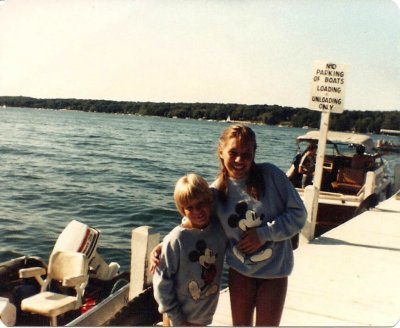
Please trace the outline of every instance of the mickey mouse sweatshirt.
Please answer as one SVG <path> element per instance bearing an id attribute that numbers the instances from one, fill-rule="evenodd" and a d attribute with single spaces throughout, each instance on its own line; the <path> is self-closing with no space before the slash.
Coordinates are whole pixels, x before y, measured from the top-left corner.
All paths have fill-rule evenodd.
<path id="1" fill-rule="evenodd" d="M 229 240 L 229 244 L 226 255 L 227 265 L 244 275 L 256 278 L 278 278 L 288 276 L 293 268 L 293 252 L 290 238 L 299 232 L 305 223 L 307 213 L 300 196 L 286 176 L 284 172 L 274 165 L 269 163 L 258 164 L 262 172 L 265 184 L 265 190 L 260 200 L 253 198 L 246 192 L 245 179 L 228 179 L 228 196 L 226 201 L 218 200 L 216 204 L 216 213 Z M 255 228 L 260 241 L 264 243 L 262 247 L 252 254 L 244 254 L 238 249 L 237 244 L 243 232 L 250 228 Z"/>
<path id="2" fill-rule="evenodd" d="M 206 326 L 211 323 L 217 306 L 225 252 L 227 244 L 227 240 L 218 220 L 214 218 L 205 229 L 188 229 L 178 225 L 163 239 L 160 263 L 153 277 L 154 295 L 159 305 L 159 313 L 167 313 L 172 325 L 181 325 L 185 322 Z"/>

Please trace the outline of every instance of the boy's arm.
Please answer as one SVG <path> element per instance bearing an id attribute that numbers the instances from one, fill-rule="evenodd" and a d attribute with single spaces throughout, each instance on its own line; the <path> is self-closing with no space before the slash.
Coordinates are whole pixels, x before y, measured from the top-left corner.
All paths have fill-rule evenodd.
<path id="1" fill-rule="evenodd" d="M 183 325 L 185 318 L 183 317 L 177 297 L 177 287 L 174 279 L 179 267 L 180 244 L 177 240 L 171 241 L 164 240 L 162 244 L 162 252 L 159 265 L 156 269 L 155 273 L 153 277 L 154 296 L 159 305 L 158 309 L 160 313 L 167 313 L 168 316 L 173 326 Z"/>

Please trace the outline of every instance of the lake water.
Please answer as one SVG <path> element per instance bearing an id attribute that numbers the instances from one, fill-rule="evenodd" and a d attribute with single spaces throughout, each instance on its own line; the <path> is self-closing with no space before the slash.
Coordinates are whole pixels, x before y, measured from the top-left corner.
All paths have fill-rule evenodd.
<path id="1" fill-rule="evenodd" d="M 0 262 L 20 255 L 37 255 L 47 259 L 56 239 L 68 222 L 75 219 L 102 231 L 98 251 L 105 260 L 118 262 L 124 270 L 130 267 L 130 242 L 131 230 L 142 225 L 151 225 L 163 236 L 181 221 L 175 209 L 172 196 L 174 185 L 177 179 L 186 173 L 193 172 L 201 174 L 210 182 L 214 181 L 218 168 L 216 149 L 218 138 L 227 123 L 139 116 L 16 108 L 0 109 Z M 251 125 L 257 135 L 258 146 L 256 162 L 270 161 L 286 172 L 296 151 L 295 142 L 296 135 L 304 134 L 306 130 L 291 128 L 283 128 L 261 125 Z"/>

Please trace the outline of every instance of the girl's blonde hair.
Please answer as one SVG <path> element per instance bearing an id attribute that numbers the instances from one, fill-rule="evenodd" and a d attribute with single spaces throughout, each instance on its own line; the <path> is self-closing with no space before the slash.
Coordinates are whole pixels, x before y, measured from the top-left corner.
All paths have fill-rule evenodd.
<path id="1" fill-rule="evenodd" d="M 240 124 L 235 125 L 231 125 L 223 131 L 220 137 L 217 151 L 217 155 L 220 161 L 220 170 L 217 177 L 216 188 L 219 192 L 220 199 L 226 202 L 228 191 L 228 172 L 220 155 L 228 142 L 232 138 L 237 138 L 241 143 L 248 144 L 253 144 L 254 155 L 257 147 L 256 136 L 253 130 L 248 126 Z M 261 171 L 253 159 L 249 172 L 246 183 L 248 193 L 255 198 L 259 200 L 264 190 L 264 179 Z"/>
<path id="2" fill-rule="evenodd" d="M 189 203 L 194 200 L 205 201 L 211 204 L 213 199 L 211 190 L 206 180 L 200 176 L 194 173 L 190 173 L 180 178 L 177 182 L 175 186 L 174 195 L 174 199 L 176 207 L 180 214 L 184 216 L 183 208 Z"/>

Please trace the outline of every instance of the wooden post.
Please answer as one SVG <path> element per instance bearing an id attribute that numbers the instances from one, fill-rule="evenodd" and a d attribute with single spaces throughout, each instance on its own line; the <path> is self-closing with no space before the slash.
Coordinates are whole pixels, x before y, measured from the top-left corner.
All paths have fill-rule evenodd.
<path id="1" fill-rule="evenodd" d="M 129 300 L 131 300 L 141 292 L 152 282 L 152 276 L 149 272 L 148 260 L 151 252 L 155 246 L 159 243 L 160 238 L 160 234 L 155 232 L 154 229 L 148 226 L 142 226 L 133 230 L 132 229 L 131 252 L 131 270 L 130 277 Z"/>
<path id="2" fill-rule="evenodd" d="M 326 141 L 329 127 L 330 111 L 326 111 L 321 113 L 320 131 L 320 135 L 318 145 L 316 164 L 314 175 L 314 180 L 313 185 L 320 191 L 322 178 L 324 160 L 326 145 Z"/>
<path id="3" fill-rule="evenodd" d="M 393 190 L 392 188 L 391 193 L 397 193 L 400 189 L 400 164 L 396 164 L 394 168 L 394 177 Z"/>
<path id="4" fill-rule="evenodd" d="M 304 238 L 308 241 L 314 239 L 318 210 L 318 202 L 321 185 L 325 152 L 326 146 L 326 142 L 329 126 L 330 111 L 325 111 L 321 113 L 320 132 L 320 138 L 319 138 L 317 154 L 316 165 L 314 173 L 314 177 L 313 186 L 307 186 L 304 191 L 304 200 L 308 215 L 306 224 L 302 231 L 300 243 L 304 243 Z"/>
<path id="5" fill-rule="evenodd" d="M 376 184 L 376 180 L 375 182 L 376 177 L 374 172 L 370 171 L 366 174 L 365 182 L 364 199 L 365 199 L 369 196 L 374 193 L 374 191 Z"/>
<path id="6" fill-rule="evenodd" d="M 307 210 L 307 220 L 304 227 L 301 232 L 300 237 L 299 243 L 302 244 L 306 243 L 314 238 L 317 214 L 318 209 L 318 205 L 319 189 L 314 186 L 310 185 L 305 187 L 304 194 L 304 203 Z"/>
<path id="7" fill-rule="evenodd" d="M 317 219 L 319 194 L 321 186 L 324 160 L 327 136 L 328 134 L 330 113 L 342 113 L 344 109 L 344 85 L 347 67 L 346 65 L 329 62 L 319 61 L 315 61 L 313 69 L 313 78 L 311 84 L 310 110 L 314 110 L 321 111 L 320 134 L 318 146 L 316 165 L 314 173 L 314 183 L 313 181 L 314 192 L 310 192 L 310 196 L 314 197 L 312 201 L 310 200 L 308 211 L 308 217 L 307 221 L 310 226 L 303 232 L 308 240 L 312 240 L 314 237 L 315 227 Z M 326 79 L 326 75 L 331 73 L 341 77 L 339 79 Z M 329 91 L 333 85 L 341 86 L 337 90 L 333 90 Z"/>

